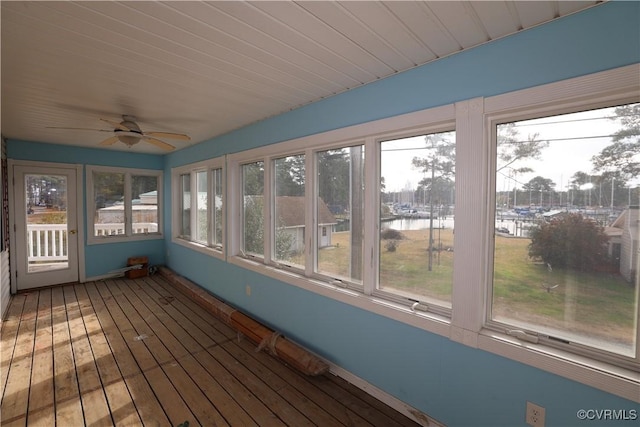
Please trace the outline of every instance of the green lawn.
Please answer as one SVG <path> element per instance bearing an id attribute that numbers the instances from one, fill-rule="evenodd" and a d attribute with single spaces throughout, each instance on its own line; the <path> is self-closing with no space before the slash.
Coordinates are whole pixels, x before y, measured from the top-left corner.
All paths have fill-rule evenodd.
<path id="1" fill-rule="evenodd" d="M 496 241 L 492 314 L 494 318 L 534 324 L 545 327 L 571 332 L 581 336 L 614 342 L 628 347 L 633 343 L 635 319 L 635 288 L 619 276 L 603 273 L 588 274 L 556 269 L 551 272 L 542 264 L 529 259 L 527 252 L 528 239 L 497 236 Z M 404 239 L 398 240 L 395 252 L 385 250 L 385 240 L 381 245 L 380 256 L 381 260 L 380 282 L 382 288 L 394 289 L 419 298 L 424 297 L 441 301 L 446 305 L 450 304 L 453 266 L 453 230 L 434 230 L 434 245 L 443 249 L 433 252 L 431 272 L 428 267 L 428 230 L 403 231 Z M 350 255 L 348 233 L 333 233 L 332 238 L 334 247 L 320 250 L 319 264 L 324 271 L 348 277 Z"/>

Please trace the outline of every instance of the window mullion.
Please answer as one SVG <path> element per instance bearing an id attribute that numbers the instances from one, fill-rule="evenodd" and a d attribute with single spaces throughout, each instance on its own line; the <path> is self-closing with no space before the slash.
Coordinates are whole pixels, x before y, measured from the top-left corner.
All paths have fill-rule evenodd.
<path id="1" fill-rule="evenodd" d="M 306 150 L 305 156 L 305 230 L 308 230 L 305 237 L 305 273 L 308 278 L 314 273 L 315 267 L 316 251 L 318 250 L 317 235 L 318 228 L 315 215 L 316 209 L 317 191 L 318 187 L 316 170 L 315 153 L 311 150 Z"/>
<path id="2" fill-rule="evenodd" d="M 215 192 L 214 190 L 215 186 L 213 169 L 210 166 L 207 170 L 207 200 L 206 213 L 207 235 L 207 245 L 212 248 L 213 244 L 213 235 L 215 227 L 215 223 L 214 216 L 215 214 L 214 209 L 215 203 L 214 205 Z"/>
<path id="3" fill-rule="evenodd" d="M 128 172 L 124 174 L 124 212 L 125 232 L 125 236 L 129 237 L 133 235 L 133 223 L 132 200 L 132 180 L 131 173 Z"/>
<path id="4" fill-rule="evenodd" d="M 363 275 L 362 280 L 364 293 L 370 295 L 374 293 L 377 283 L 377 275 L 379 255 L 379 246 L 377 242 L 379 234 L 380 194 L 380 190 L 379 185 L 365 185 L 364 194 L 364 238 Z M 364 183 L 380 183 L 379 153 L 376 147 L 377 143 L 375 139 L 371 137 L 365 141 L 365 148 Z M 378 207 L 368 209 L 365 207 Z"/>
<path id="5" fill-rule="evenodd" d="M 455 208 L 455 236 L 454 265 L 452 297 L 452 339 L 473 345 L 468 338 L 480 330 L 485 318 L 485 294 L 487 290 L 485 259 L 477 255 L 487 253 L 487 230 L 490 225 L 487 214 L 488 206 L 487 199 L 488 165 L 488 138 L 484 138 L 483 98 L 475 99 L 456 103 L 456 167 L 455 190 L 456 195 Z"/>
<path id="6" fill-rule="evenodd" d="M 197 219 L 198 199 L 197 176 L 197 171 L 190 171 L 190 225 L 191 223 L 189 240 L 194 241 L 197 235 Z"/>
<path id="7" fill-rule="evenodd" d="M 263 215 L 264 219 L 263 223 L 264 243 L 264 258 L 265 264 L 269 264 L 274 261 L 273 248 L 276 246 L 274 241 L 275 237 L 274 229 L 275 225 L 274 219 L 275 201 L 276 192 L 274 187 L 275 185 L 275 177 L 273 164 L 274 160 L 273 158 L 264 158 L 264 172 L 263 205 Z"/>

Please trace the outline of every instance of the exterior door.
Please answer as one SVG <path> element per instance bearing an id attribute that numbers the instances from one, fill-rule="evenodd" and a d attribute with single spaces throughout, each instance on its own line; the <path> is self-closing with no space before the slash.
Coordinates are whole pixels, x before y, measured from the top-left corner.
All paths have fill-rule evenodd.
<path id="1" fill-rule="evenodd" d="M 20 290 L 78 281 L 79 274 L 78 263 L 78 243 L 76 199 L 76 169 L 72 168 L 14 165 L 13 175 L 14 181 L 15 255 L 16 289 Z"/>

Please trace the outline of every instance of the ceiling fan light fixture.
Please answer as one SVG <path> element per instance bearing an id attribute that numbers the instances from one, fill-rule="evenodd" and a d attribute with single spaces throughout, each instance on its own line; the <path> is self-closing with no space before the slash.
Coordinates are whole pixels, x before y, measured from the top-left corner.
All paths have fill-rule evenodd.
<path id="1" fill-rule="evenodd" d="M 140 141 L 141 137 L 141 135 L 135 132 L 126 132 L 118 131 L 117 130 L 116 135 L 117 136 L 119 141 L 130 147 L 136 144 Z"/>

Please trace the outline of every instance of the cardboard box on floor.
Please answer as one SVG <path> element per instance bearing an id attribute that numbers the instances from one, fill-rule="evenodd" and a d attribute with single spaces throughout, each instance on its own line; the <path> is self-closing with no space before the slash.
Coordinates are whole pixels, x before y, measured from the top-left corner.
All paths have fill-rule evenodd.
<path id="1" fill-rule="evenodd" d="M 148 256 L 140 256 L 136 257 L 131 257 L 127 259 L 127 265 L 128 267 L 132 266 L 141 265 L 143 266 L 140 268 L 132 269 L 125 272 L 125 278 L 133 279 L 148 276 Z"/>

